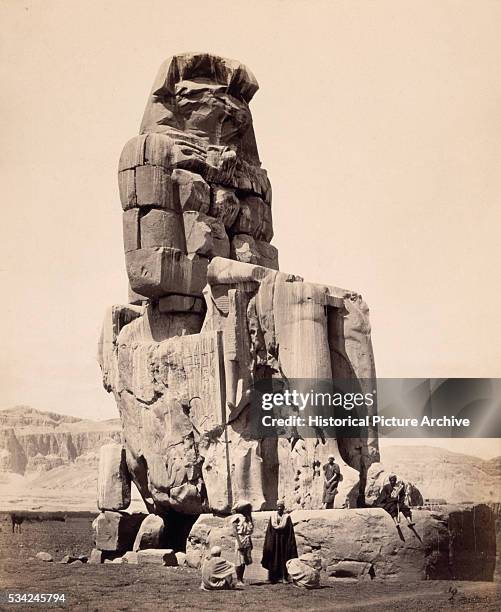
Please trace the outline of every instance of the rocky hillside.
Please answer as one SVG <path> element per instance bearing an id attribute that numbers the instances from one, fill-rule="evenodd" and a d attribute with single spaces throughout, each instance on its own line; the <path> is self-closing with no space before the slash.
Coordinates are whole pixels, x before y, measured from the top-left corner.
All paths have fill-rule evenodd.
<path id="1" fill-rule="evenodd" d="M 0 410 L 0 428 L 12 428 L 41 427 L 53 429 L 61 425 L 78 422 L 82 420 L 75 417 L 49 412 L 43 412 L 28 406 L 20 405 L 11 408 Z"/>
<path id="2" fill-rule="evenodd" d="M 112 440 L 120 441 L 120 423 L 118 419 L 100 422 L 91 421 L 49 412 L 42 412 L 26 406 L 19 406 L 0 411 L 0 472 L 24 475 L 31 472 L 49 471 L 55 468 L 74 464 L 77 460 L 85 457 L 97 465 L 97 452 L 101 445 Z"/>

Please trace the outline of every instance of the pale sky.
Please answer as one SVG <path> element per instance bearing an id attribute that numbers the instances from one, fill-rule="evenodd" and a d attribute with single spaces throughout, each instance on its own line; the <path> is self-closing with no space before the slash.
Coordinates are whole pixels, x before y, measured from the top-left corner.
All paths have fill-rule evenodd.
<path id="1" fill-rule="evenodd" d="M 127 300 L 116 170 L 123 144 L 137 133 L 147 97 L 160 62 L 179 51 L 207 51 L 238 59 L 249 66 L 262 86 L 251 103 L 260 156 L 272 182 L 275 235 L 282 270 L 300 274 L 306 279 L 361 291 L 370 306 L 377 371 L 381 377 L 501 377 L 500 227 L 501 223 L 501 3 L 484 0 L 363 2 L 326 0 L 197 1 L 5 0 L 0 2 L 2 111 L 0 115 L 3 216 L 0 268 L 3 296 L 0 322 L 2 395 L 0 407 L 22 404 L 88 418 L 116 418 L 115 402 L 102 388 L 95 352 L 101 322 L 107 306 Z"/>

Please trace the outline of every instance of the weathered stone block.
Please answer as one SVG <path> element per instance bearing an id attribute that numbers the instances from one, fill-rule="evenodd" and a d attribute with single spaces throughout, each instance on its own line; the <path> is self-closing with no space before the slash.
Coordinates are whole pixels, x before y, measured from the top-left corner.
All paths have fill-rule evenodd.
<path id="1" fill-rule="evenodd" d="M 186 170 L 176 169 L 172 173 L 172 180 L 177 185 L 178 189 L 180 206 L 183 211 L 198 211 L 202 213 L 208 213 L 210 206 L 210 186 L 200 175 Z"/>
<path id="2" fill-rule="evenodd" d="M 247 234 L 238 234 L 233 236 L 231 242 L 231 259 L 251 264 L 259 264 L 259 253 L 256 246 L 256 242 L 253 237 Z"/>
<path id="3" fill-rule="evenodd" d="M 137 206 L 151 206 L 173 210 L 177 212 L 180 210 L 179 203 L 175 194 L 170 174 L 166 169 L 160 166 L 138 166 L 135 170 L 135 178 L 136 200 Z"/>
<path id="4" fill-rule="evenodd" d="M 100 450 L 98 481 L 98 496 L 97 505 L 100 510 L 109 510 L 113 511 L 124 510 L 130 505 L 131 497 L 131 481 L 126 462 L 125 448 L 120 444 L 110 443 L 102 446 Z"/>
<path id="5" fill-rule="evenodd" d="M 160 313 L 173 312 L 184 312 L 202 314 L 205 310 L 205 305 L 203 300 L 195 297 L 178 295 L 169 295 L 159 299 L 158 304 L 158 308 Z"/>
<path id="6" fill-rule="evenodd" d="M 260 265 L 264 267 L 276 270 L 279 270 L 278 255 L 278 250 L 270 244 L 264 241 L 254 239 L 250 234 L 238 234 L 233 236 L 231 243 L 231 258 L 242 262 Z"/>
<path id="7" fill-rule="evenodd" d="M 224 257 L 229 257 L 230 251 L 229 239 L 226 233 L 223 223 L 217 219 L 196 211 L 189 211 L 184 213 L 184 225 L 186 237 L 186 246 L 188 254 L 198 254 L 209 258 L 217 256 Z"/>
<path id="8" fill-rule="evenodd" d="M 260 236 L 258 238 L 267 242 L 271 242 L 274 235 L 272 215 L 271 206 L 265 203 L 263 210 L 263 221 L 260 232 Z"/>
<path id="9" fill-rule="evenodd" d="M 145 162 L 145 142 L 147 138 L 146 135 L 140 135 L 132 138 L 126 143 L 122 151 L 119 162 L 119 171 L 124 171 L 129 169 L 133 169 L 137 166 L 143 165 Z"/>
<path id="10" fill-rule="evenodd" d="M 133 552 L 142 549 L 158 548 L 164 529 L 164 522 L 161 517 L 150 513 L 141 524 L 133 545 Z"/>
<path id="11" fill-rule="evenodd" d="M 176 558 L 178 567 L 179 566 L 182 567 L 186 566 L 186 554 L 183 552 L 180 551 L 175 553 Z"/>
<path id="12" fill-rule="evenodd" d="M 144 144 L 144 164 L 147 164 L 155 166 L 163 166 L 168 169 L 172 166 L 171 161 L 173 152 L 174 140 L 166 134 L 152 133 L 141 136 L 145 139 Z"/>
<path id="13" fill-rule="evenodd" d="M 130 564 L 137 565 L 138 563 L 138 556 L 137 552 L 133 551 L 127 551 L 123 556 L 122 558 L 125 563 Z"/>
<path id="14" fill-rule="evenodd" d="M 89 564 L 101 564 L 103 561 L 103 553 L 101 550 L 97 549 L 93 549 L 91 552 L 89 560 Z"/>
<path id="15" fill-rule="evenodd" d="M 122 216 L 123 222 L 123 233 L 124 251 L 127 252 L 140 248 L 139 214 L 139 208 L 132 208 L 132 209 L 124 211 Z"/>
<path id="16" fill-rule="evenodd" d="M 240 209 L 237 217 L 234 223 L 231 227 L 231 232 L 233 235 L 240 234 L 248 234 L 259 240 L 263 240 L 270 241 L 272 237 L 272 231 L 270 230 L 271 210 L 269 206 L 260 198 L 256 196 L 248 196 L 240 200 Z"/>
<path id="17" fill-rule="evenodd" d="M 216 186 L 212 186 L 211 201 L 209 212 L 210 216 L 219 219 L 224 225 L 226 229 L 229 229 L 234 223 L 238 215 L 240 207 L 239 199 L 236 195 L 234 190 L 224 187 Z"/>
<path id="18" fill-rule="evenodd" d="M 126 253 L 126 266 L 131 287 L 134 292 L 150 297 L 161 297 L 170 293 L 200 296 L 207 281 L 206 273 L 209 260 L 195 255 L 190 258 L 179 250 L 168 247 L 149 247 Z"/>
<path id="19" fill-rule="evenodd" d="M 140 306 L 147 302 L 148 298 L 149 297 L 143 296 L 133 291 L 129 282 L 128 289 L 128 300 L 129 304 Z"/>
<path id="20" fill-rule="evenodd" d="M 141 523 L 145 515 L 140 513 L 130 514 L 120 512 L 108 511 L 104 511 L 97 516 L 92 525 L 94 530 L 96 548 L 102 551 L 112 551 L 110 552 L 132 550 L 133 544 Z"/>
<path id="21" fill-rule="evenodd" d="M 156 209 L 153 209 L 146 214 L 141 216 L 140 221 L 140 248 L 159 247 L 163 246 L 178 249 L 185 253 L 186 246 L 182 216 L 176 212 Z"/>
<path id="22" fill-rule="evenodd" d="M 119 171 L 118 177 L 120 198 L 123 209 L 127 210 L 132 207 L 136 206 L 135 172 L 134 169 Z"/>
<path id="23" fill-rule="evenodd" d="M 277 248 L 265 241 L 257 240 L 255 241 L 258 254 L 258 264 L 271 269 L 279 270 L 278 250 Z"/>
<path id="24" fill-rule="evenodd" d="M 105 316 L 102 327 L 100 339 L 98 345 L 98 361 L 101 368 L 103 379 L 103 383 L 106 389 L 118 388 L 118 373 L 116 355 L 116 341 L 122 327 L 128 324 L 142 313 L 142 307 L 127 305 L 117 305 L 109 308 Z"/>
<path id="25" fill-rule="evenodd" d="M 138 551 L 137 556 L 139 565 L 147 564 L 151 564 L 167 566 L 177 566 L 177 561 L 175 553 L 172 549 L 144 549 Z"/>

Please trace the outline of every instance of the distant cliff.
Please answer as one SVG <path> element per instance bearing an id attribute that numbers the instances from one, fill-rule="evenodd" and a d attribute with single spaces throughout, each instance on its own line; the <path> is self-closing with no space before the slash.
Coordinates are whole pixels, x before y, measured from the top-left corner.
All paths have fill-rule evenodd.
<path id="1" fill-rule="evenodd" d="M 42 412 L 26 406 L 20 406 L 0 411 L 0 472 L 20 474 L 48 470 L 73 463 L 78 459 L 88 455 L 90 461 L 95 462 L 100 446 L 112 440 L 121 441 L 121 429 L 119 420 L 96 422 L 48 412 Z"/>

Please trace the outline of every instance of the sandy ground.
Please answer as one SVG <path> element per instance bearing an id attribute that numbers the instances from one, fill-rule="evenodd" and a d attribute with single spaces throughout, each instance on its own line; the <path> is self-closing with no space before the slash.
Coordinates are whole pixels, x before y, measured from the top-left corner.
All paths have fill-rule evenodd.
<path id="1" fill-rule="evenodd" d="M 20 534 L 12 534 L 9 514 L 0 514 L 0 610 L 47 609 L 47 605 L 6 604 L 6 593 L 65 593 L 66 601 L 63 606 L 54 606 L 53 609 L 92 610 L 231 610 L 244 607 L 246 611 L 267 610 L 374 610 L 421 611 L 450 610 L 501 610 L 501 589 L 497 583 L 457 583 L 433 581 L 408 584 L 389 583 L 376 580 L 362 583 L 341 584 L 325 578 L 321 589 L 306 592 L 289 585 L 272 585 L 251 582 L 242 591 L 208 593 L 199 590 L 200 576 L 196 570 L 185 568 L 165 568 L 156 566 L 98 565 L 73 566 L 41 562 L 33 558 L 38 551 L 50 552 L 57 562 L 66 554 L 88 554 L 92 546 L 91 516 L 68 516 L 65 522 L 48 521 L 24 523 Z M 457 594 L 450 600 L 449 586 L 457 587 Z"/>

